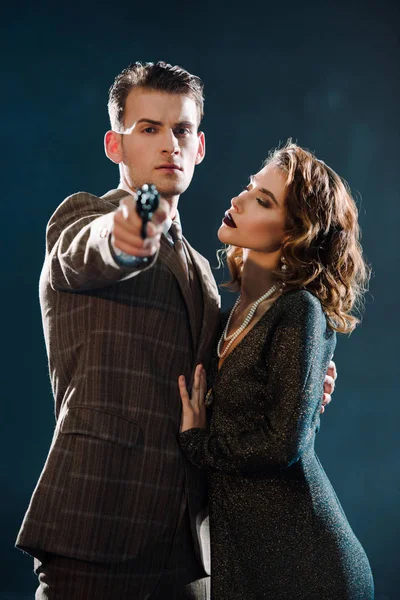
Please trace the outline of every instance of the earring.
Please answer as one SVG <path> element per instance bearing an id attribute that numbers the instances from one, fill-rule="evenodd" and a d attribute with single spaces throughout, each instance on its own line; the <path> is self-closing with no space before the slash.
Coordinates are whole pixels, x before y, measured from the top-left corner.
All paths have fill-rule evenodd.
<path id="1" fill-rule="evenodd" d="M 280 259 L 281 262 L 280 269 L 283 274 L 288 270 L 288 265 L 286 264 L 286 260 L 284 256 L 282 255 Z M 280 281 L 280 290 L 282 294 L 286 285 L 286 284 L 284 281 Z"/>

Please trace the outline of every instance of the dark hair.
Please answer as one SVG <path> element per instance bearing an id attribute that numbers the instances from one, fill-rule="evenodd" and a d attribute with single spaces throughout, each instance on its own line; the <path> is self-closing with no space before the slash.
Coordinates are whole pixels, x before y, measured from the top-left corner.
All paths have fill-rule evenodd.
<path id="1" fill-rule="evenodd" d="M 285 174 L 287 188 L 285 202 L 286 221 L 285 228 L 289 238 L 283 243 L 282 254 L 287 269 L 275 272 L 276 279 L 285 284 L 285 290 L 305 288 L 318 297 L 333 329 L 343 333 L 350 333 L 360 320 L 350 313 L 354 307 L 358 308 L 369 279 L 370 269 L 364 260 L 360 243 L 360 233 L 357 208 L 347 184 L 332 169 L 309 152 L 288 140 L 285 146 L 270 153 L 264 165 L 272 164 Z M 227 285 L 233 289 L 240 288 L 243 263 L 242 248 L 231 246 L 227 248 L 227 260 L 232 279 Z"/>
<path id="2" fill-rule="evenodd" d="M 203 83 L 199 77 L 191 74 L 179 66 L 174 66 L 161 61 L 156 63 L 148 62 L 144 63 L 138 62 L 132 63 L 117 76 L 109 91 L 108 110 L 112 129 L 118 132 L 124 128 L 124 116 L 127 97 L 132 89 L 137 87 L 159 91 L 171 94 L 181 94 L 190 96 L 195 102 L 198 110 L 198 125 L 203 117 L 204 106 Z"/>

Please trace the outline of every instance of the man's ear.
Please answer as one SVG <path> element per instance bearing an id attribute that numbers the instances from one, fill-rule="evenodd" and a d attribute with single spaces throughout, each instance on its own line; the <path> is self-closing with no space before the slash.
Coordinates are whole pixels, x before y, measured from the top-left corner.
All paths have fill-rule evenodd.
<path id="1" fill-rule="evenodd" d="M 205 154 L 205 136 L 204 132 L 199 131 L 201 132 L 198 132 L 198 150 L 195 163 L 196 165 L 201 163 L 204 158 Z"/>
<path id="2" fill-rule="evenodd" d="M 104 143 L 105 153 L 110 160 L 118 165 L 122 160 L 121 134 L 115 132 L 111 130 L 106 132 L 104 139 Z"/>

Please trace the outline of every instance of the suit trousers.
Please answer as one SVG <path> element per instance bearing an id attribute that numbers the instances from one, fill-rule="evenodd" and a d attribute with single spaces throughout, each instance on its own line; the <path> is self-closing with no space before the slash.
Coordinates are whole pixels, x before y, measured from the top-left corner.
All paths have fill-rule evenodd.
<path id="1" fill-rule="evenodd" d="M 135 559 L 121 563 L 94 563 L 51 554 L 46 555 L 42 562 L 35 558 L 35 571 L 39 579 L 39 585 L 34 600 L 173 600 L 208 600 L 210 595 L 210 583 L 194 552 L 193 544 L 187 508 L 178 526 L 172 544 L 168 547 L 161 539 L 157 546 Z"/>

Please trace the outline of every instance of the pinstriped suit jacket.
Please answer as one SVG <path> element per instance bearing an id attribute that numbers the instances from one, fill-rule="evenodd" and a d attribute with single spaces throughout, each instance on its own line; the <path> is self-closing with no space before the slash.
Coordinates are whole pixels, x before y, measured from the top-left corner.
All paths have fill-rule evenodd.
<path id="1" fill-rule="evenodd" d="M 177 379 L 183 373 L 190 382 L 196 364 L 207 361 L 219 322 L 219 296 L 208 262 L 184 240 L 201 282 L 204 306 L 202 323 L 197 323 L 193 298 L 174 250 L 163 235 L 159 254 L 152 267 L 139 273 L 115 263 L 109 244 L 113 212 L 126 192 L 115 190 L 100 198 L 86 193 L 75 194 L 62 202 L 48 223 L 46 256 L 40 280 L 40 299 L 51 381 L 55 400 L 56 425 L 50 450 L 17 539 L 18 547 L 40 558 L 45 551 L 90 561 L 114 562 L 133 558 L 160 539 L 171 540 L 184 503 L 188 502 L 195 547 L 208 572 L 208 532 L 205 522 L 205 484 L 202 473 L 185 462 L 177 442 L 181 410 Z"/>

